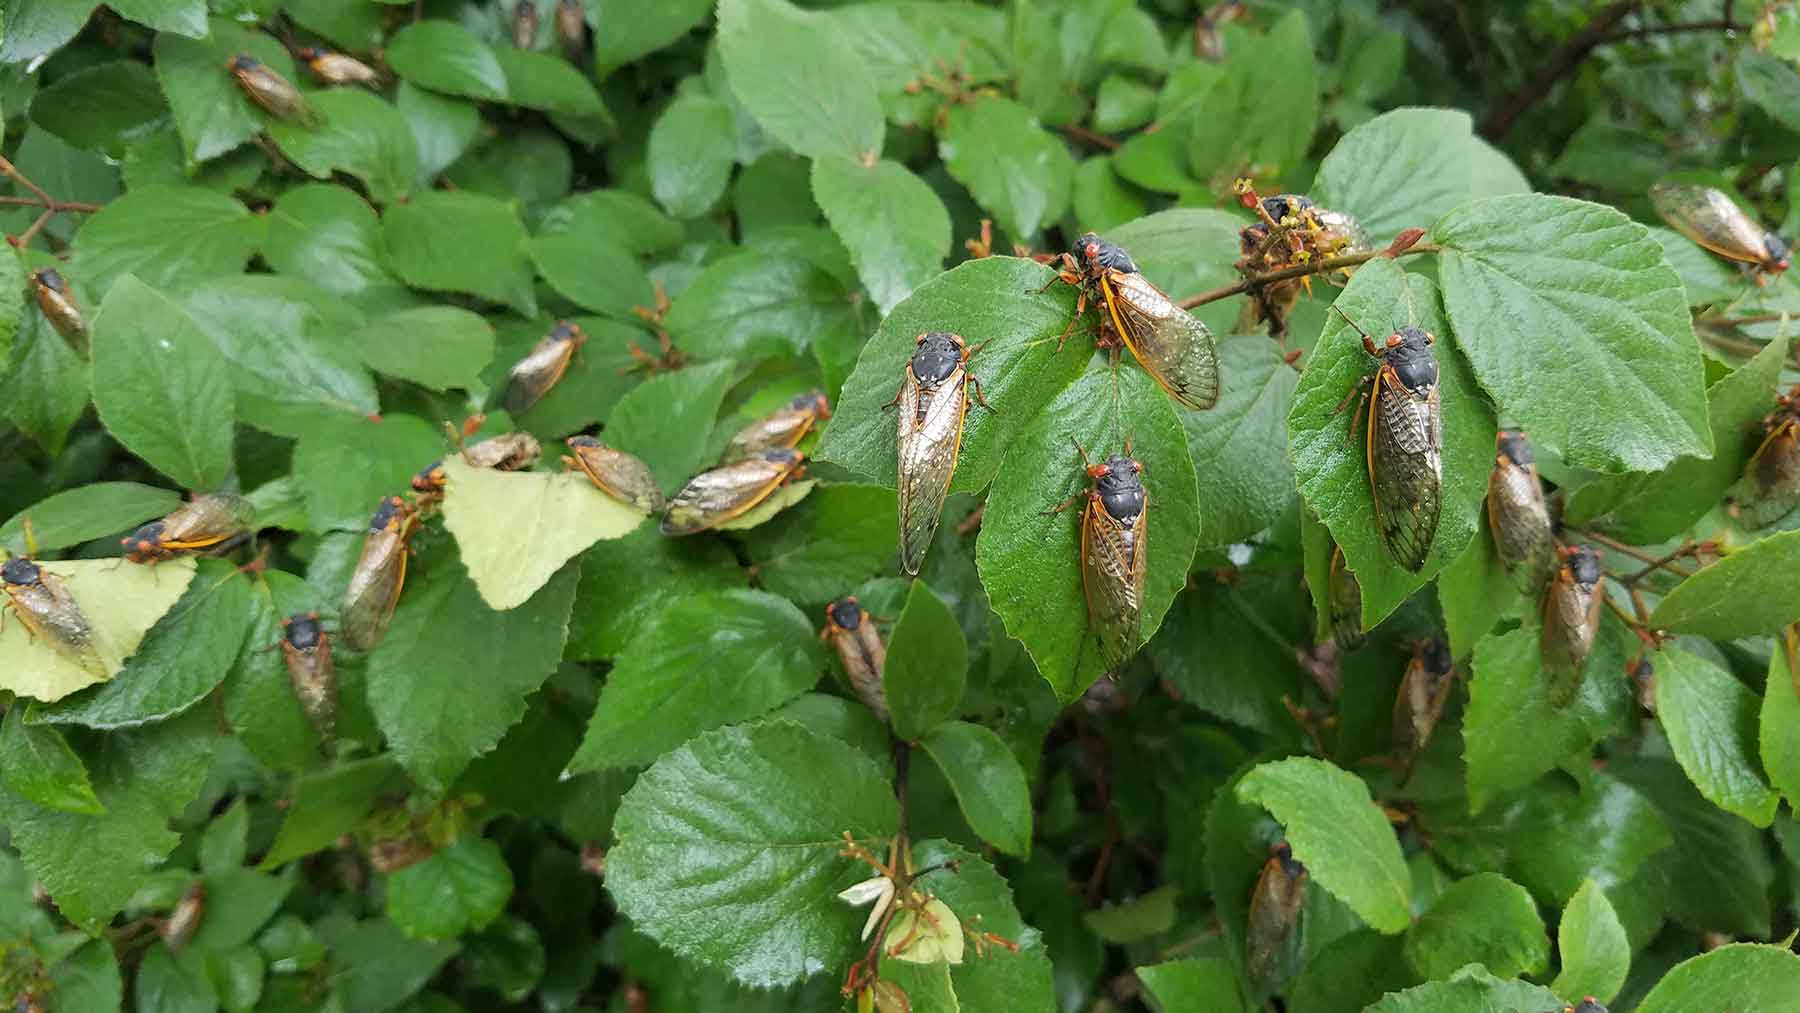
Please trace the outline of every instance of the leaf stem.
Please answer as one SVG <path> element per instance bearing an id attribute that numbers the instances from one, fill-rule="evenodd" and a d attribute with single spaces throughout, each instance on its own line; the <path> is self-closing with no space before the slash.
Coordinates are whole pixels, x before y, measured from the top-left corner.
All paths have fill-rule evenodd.
<path id="1" fill-rule="evenodd" d="M 1315 274 L 1325 273 L 1342 268 L 1356 266 L 1381 257 L 1399 257 L 1440 252 L 1443 248 L 1435 244 L 1419 243 L 1407 249 L 1395 252 L 1389 248 L 1346 255 L 1293 266 L 1242 279 L 1235 283 L 1183 298 L 1176 303 L 1184 309 L 1189 309 L 1271 284 Z"/>
<path id="2" fill-rule="evenodd" d="M 1664 568 L 1683 577 L 1691 576 L 1692 572 L 1669 566 L 1673 559 L 1660 559 L 1638 548 L 1585 528 L 1577 529 L 1583 538 L 1596 542 L 1613 551 L 1629 556 L 1647 564 L 1651 569 Z"/>
<path id="3" fill-rule="evenodd" d="M 14 180 L 31 193 L 32 197 L 0 196 L 0 206 L 19 206 L 43 208 L 42 212 L 24 232 L 15 237 L 9 237 L 8 242 L 17 247 L 26 247 L 51 219 L 59 212 L 93 213 L 100 211 L 102 206 L 85 202 L 61 201 L 54 198 L 19 170 L 10 160 L 0 155 L 0 172 Z"/>
<path id="4" fill-rule="evenodd" d="M 1691 540 L 1659 559 L 1651 562 L 1642 569 L 1621 579 L 1621 583 L 1629 587 L 1650 574 L 1659 570 L 1666 570 L 1684 577 L 1692 575 L 1669 567 L 1669 564 L 1682 557 L 1693 553 L 1699 547 Z"/>

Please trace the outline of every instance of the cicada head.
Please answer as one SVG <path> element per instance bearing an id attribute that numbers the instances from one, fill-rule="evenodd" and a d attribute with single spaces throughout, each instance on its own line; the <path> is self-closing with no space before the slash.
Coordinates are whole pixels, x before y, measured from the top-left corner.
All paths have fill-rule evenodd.
<path id="1" fill-rule="evenodd" d="M 383 498 L 371 518 L 368 529 L 371 534 L 391 531 L 402 532 L 412 516 L 411 508 L 399 496 L 389 496 Z"/>
<path id="2" fill-rule="evenodd" d="M 847 596 L 829 604 L 826 610 L 828 623 L 834 628 L 852 632 L 860 627 L 866 616 L 855 596 Z"/>
<path id="3" fill-rule="evenodd" d="M 59 294 L 67 295 L 68 291 L 65 279 L 53 268 L 44 267 L 32 272 L 31 277 L 34 283 Z"/>
<path id="4" fill-rule="evenodd" d="M 310 651 L 316 649 L 323 641 L 325 636 L 318 611 L 304 613 L 297 613 L 283 620 L 284 640 L 287 645 L 298 651 Z"/>
<path id="5" fill-rule="evenodd" d="M 797 396 L 789 403 L 789 409 L 797 411 L 808 411 L 820 419 L 831 419 L 831 410 L 829 401 L 822 391 L 813 390 Z"/>
<path id="6" fill-rule="evenodd" d="M 1438 383 L 1439 368 L 1432 350 L 1436 337 L 1430 332 L 1414 326 L 1406 326 L 1388 336 L 1382 358 L 1409 391 L 1422 395 Z"/>
<path id="7" fill-rule="evenodd" d="M 1783 272 L 1790 266 L 1790 246 L 1780 236 L 1773 232 L 1767 232 L 1764 236 L 1764 243 L 1766 247 L 1766 258 L 1762 265 L 1765 270 L 1773 272 Z"/>
<path id="8" fill-rule="evenodd" d="M 1107 513 L 1116 520 L 1129 523 L 1144 511 L 1145 491 L 1141 478 L 1143 464 L 1124 455 L 1113 455 L 1102 463 L 1090 467 L 1089 473 L 1095 484 L 1095 489 Z"/>
<path id="9" fill-rule="evenodd" d="M 41 581 L 41 572 L 32 560 L 23 556 L 13 556 L 0 566 L 0 578 L 6 585 L 19 586 L 35 585 Z"/>
<path id="10" fill-rule="evenodd" d="M 1106 271 L 1119 271 L 1129 273 L 1138 273 L 1138 269 L 1130 257 L 1122 248 L 1099 237 L 1097 233 L 1089 232 L 1079 237 L 1074 245 L 1073 254 L 1084 274 L 1093 275 Z"/>
<path id="11" fill-rule="evenodd" d="M 1608 1013 L 1607 1007 L 1598 1002 L 1593 996 L 1587 996 L 1573 1008 L 1572 1013 Z"/>
<path id="12" fill-rule="evenodd" d="M 559 320 L 548 335 L 551 340 L 572 342 L 576 347 L 588 341 L 588 337 L 579 326 L 569 320 Z"/>
<path id="13" fill-rule="evenodd" d="M 926 332 L 916 338 L 916 348 L 909 364 L 913 378 L 926 388 L 934 388 L 949 378 L 962 364 L 967 356 L 967 346 L 959 335 L 949 332 Z"/>
<path id="14" fill-rule="evenodd" d="M 133 562 L 149 562 L 163 557 L 166 553 L 163 544 L 164 540 L 165 522 L 159 519 L 142 525 L 131 534 L 122 539 L 121 544 L 127 548 L 126 558 Z"/>
<path id="15" fill-rule="evenodd" d="M 1591 590 L 1600 581 L 1602 574 L 1599 556 L 1593 549 L 1585 545 L 1559 547 L 1558 553 L 1569 579 L 1582 588 Z"/>
<path id="16" fill-rule="evenodd" d="M 1655 715 L 1655 672 L 1653 664 L 1647 656 L 1627 664 L 1628 674 L 1639 706 L 1646 714 Z"/>
<path id="17" fill-rule="evenodd" d="M 295 50 L 295 56 L 301 60 L 310 63 L 318 59 L 327 54 L 326 51 L 314 46 L 304 46 Z"/>
<path id="18" fill-rule="evenodd" d="M 1511 465 L 1523 468 L 1531 468 L 1534 464 L 1534 456 L 1525 433 L 1517 430 L 1500 430 L 1496 435 L 1496 443 L 1499 456 L 1504 457 Z"/>
<path id="19" fill-rule="evenodd" d="M 411 488 L 416 492 L 423 494 L 440 492 L 446 487 L 446 477 L 441 458 L 426 466 L 414 475 L 410 481 Z"/>
<path id="20" fill-rule="evenodd" d="M 538 25 L 538 13 L 534 0 L 516 0 L 513 15 L 513 29 L 515 46 L 522 49 L 529 49 L 534 44 Z"/>
<path id="21" fill-rule="evenodd" d="M 227 61 L 226 68 L 234 74 L 243 75 L 252 74 L 263 70 L 263 64 L 248 55 L 238 54 L 233 56 Z"/>

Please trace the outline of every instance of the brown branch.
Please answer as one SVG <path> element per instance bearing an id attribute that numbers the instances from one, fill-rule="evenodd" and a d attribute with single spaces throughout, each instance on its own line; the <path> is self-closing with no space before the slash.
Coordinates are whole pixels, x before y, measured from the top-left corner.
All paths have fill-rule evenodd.
<path id="1" fill-rule="evenodd" d="M 1572 73 L 1593 50 L 1604 42 L 1614 26 L 1639 7 L 1643 0 L 1623 0 L 1600 9 L 1585 27 L 1567 40 L 1550 55 L 1535 75 L 1486 119 L 1479 132 L 1488 141 L 1497 141 L 1504 137 L 1519 117 L 1544 98 L 1560 80 Z"/>
<path id="2" fill-rule="evenodd" d="M 1638 548 L 1611 538 L 1590 529 L 1578 529 L 1582 537 L 1600 544 L 1611 550 L 1631 557 L 1654 568 L 1660 567 L 1684 577 L 1691 576 L 1692 572 L 1673 566 L 1669 560 L 1660 559 Z"/>
<path id="3" fill-rule="evenodd" d="M 1122 146 L 1120 141 L 1077 124 L 1067 124 L 1063 128 L 1066 135 L 1072 139 L 1085 144 L 1111 151 L 1116 151 Z"/>
<path id="4" fill-rule="evenodd" d="M 42 208 L 42 212 L 22 234 L 7 237 L 7 242 L 16 247 L 25 248 L 57 213 L 65 211 L 84 213 L 93 213 L 100 210 L 100 206 L 83 202 L 60 201 L 52 197 L 20 171 L 10 160 L 0 155 L 0 173 L 14 180 L 31 193 L 33 197 L 0 196 L 0 206 L 20 206 Z"/>
<path id="5" fill-rule="evenodd" d="M 35 198 L 0 195 L 0 206 L 19 206 L 44 208 L 56 212 L 97 213 L 103 206 L 84 202 L 64 201 L 52 201 L 47 204 Z"/>
<path id="6" fill-rule="evenodd" d="M 1434 244 L 1421 243 L 1394 253 L 1390 247 L 1306 263 L 1243 279 L 1237 282 L 1178 300 L 1177 305 L 1189 309 L 1271 284 L 1315 274 L 1320 274 L 1347 267 L 1353 267 L 1381 257 L 1396 257 L 1441 252 L 1442 248 Z"/>

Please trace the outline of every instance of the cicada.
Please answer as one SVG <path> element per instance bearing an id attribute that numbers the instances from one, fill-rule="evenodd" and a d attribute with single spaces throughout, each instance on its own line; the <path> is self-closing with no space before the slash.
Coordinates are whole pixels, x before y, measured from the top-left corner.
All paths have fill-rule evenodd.
<path id="1" fill-rule="evenodd" d="M 1099 464 L 1092 464 L 1078 445 L 1091 485 L 1081 519 L 1080 564 L 1090 632 L 1095 636 L 1107 673 L 1111 674 L 1135 653 L 1141 622 L 1141 611 L 1147 559 L 1148 494 L 1141 479 L 1144 465 L 1129 456 L 1129 447 L 1125 455 L 1112 455 Z"/>
<path id="2" fill-rule="evenodd" d="M 390 496 L 383 499 L 372 517 L 359 559 L 351 575 L 341 616 L 342 629 L 347 642 L 358 651 L 370 651 L 379 643 L 391 620 L 405 580 L 410 540 L 417 528 L 418 518 L 416 509 L 397 496 Z"/>
<path id="3" fill-rule="evenodd" d="M 693 477 L 670 500 L 661 525 L 662 534 L 676 536 L 693 534 L 713 528 L 744 513 L 762 502 L 783 485 L 804 475 L 804 455 L 790 448 L 770 448 L 746 459 L 717 467 Z"/>
<path id="4" fill-rule="evenodd" d="M 539 16 L 534 0 L 516 0 L 513 11 L 512 24 L 513 38 L 516 47 L 522 49 L 532 49 L 538 33 Z"/>
<path id="5" fill-rule="evenodd" d="M 966 369 L 973 352 L 959 335 L 948 332 L 920 333 L 899 390 L 887 407 L 897 406 L 898 504 L 902 571 L 916 576 L 938 525 L 942 506 L 957 464 L 971 385 L 978 402 L 987 406 L 978 380 Z"/>
<path id="6" fill-rule="evenodd" d="M 1565 1005 L 1558 1010 L 1543 1011 L 1543 1013 L 1608 1013 L 1608 1008 L 1598 1002 L 1594 996 L 1585 996 L 1580 1003 L 1573 1005 Z"/>
<path id="7" fill-rule="evenodd" d="M 329 634 L 321 627 L 319 612 L 294 614 L 282 621 L 283 637 L 280 645 L 296 698 L 323 741 L 328 744 L 334 740 L 338 703 L 338 690 Z"/>
<path id="8" fill-rule="evenodd" d="M 1741 513 L 1751 528 L 1765 527 L 1784 517 L 1800 503 L 1800 384 L 1778 397 L 1777 408 L 1761 420 L 1766 436 L 1746 466 L 1745 477 L 1749 494 L 1740 501 Z"/>
<path id="9" fill-rule="evenodd" d="M 530 468 L 541 457 L 541 445 L 535 437 L 525 431 L 514 431 L 462 447 L 460 452 L 465 462 L 474 467 L 505 471 L 518 471 Z M 441 496 L 447 483 L 441 459 L 431 463 L 414 475 L 410 483 L 422 503 L 429 504 Z M 484 416 L 476 415 L 464 425 L 468 431 L 478 428 Z M 452 441 L 459 439 L 452 430 Z"/>
<path id="10" fill-rule="evenodd" d="M 576 349 L 589 339 L 578 326 L 566 320 L 558 322 L 550 332 L 536 344 L 529 354 L 511 368 L 502 404 L 508 412 L 516 416 L 533 406 L 554 387 L 566 372 Z"/>
<path id="11" fill-rule="evenodd" d="M 1123 343 L 1141 365 L 1180 405 L 1193 410 L 1209 409 L 1217 402 L 1220 379 L 1216 345 L 1210 330 L 1141 275 L 1126 251 L 1089 231 L 1077 240 L 1072 254 L 1063 254 L 1059 280 L 1078 286 L 1077 320 L 1091 301 L 1101 310 L 1101 345 Z M 1073 330 L 1074 319 L 1062 340 Z"/>
<path id="12" fill-rule="evenodd" d="M 179 950 L 192 940 L 199 928 L 206 908 L 206 891 L 203 882 L 195 881 L 184 893 L 166 919 L 162 919 L 155 927 L 164 944 L 172 950 Z"/>
<path id="13" fill-rule="evenodd" d="M 823 393 L 815 390 L 797 396 L 785 407 L 743 428 L 731 438 L 722 456 L 723 462 L 741 459 L 763 449 L 774 447 L 795 447 L 820 421 L 831 417 L 830 403 Z"/>
<path id="14" fill-rule="evenodd" d="M 645 463 L 635 456 L 612 448 L 592 436 L 578 435 L 567 438 L 566 443 L 574 455 L 561 458 L 566 466 L 579 469 L 607 496 L 648 513 L 660 512 L 664 506 L 664 497 L 656 478 Z"/>
<path id="15" fill-rule="evenodd" d="M 1647 656 L 1627 664 L 1627 671 L 1637 701 L 1641 710 L 1647 715 L 1654 716 L 1656 711 L 1655 697 L 1656 693 L 1654 665 Z"/>
<path id="16" fill-rule="evenodd" d="M 585 49 L 586 35 L 586 14 L 581 0 L 559 0 L 556 15 L 557 30 L 566 55 L 572 60 L 577 59 Z"/>
<path id="17" fill-rule="evenodd" d="M 1251 894 L 1246 937 L 1246 972 L 1253 981 L 1265 984 L 1272 983 L 1280 973 L 1290 946 L 1297 941 L 1295 932 L 1303 904 L 1309 875 L 1304 865 L 1293 859 L 1290 846 L 1284 840 L 1270 846 L 1270 858 L 1265 862 Z"/>
<path id="18" fill-rule="evenodd" d="M 153 564 L 188 552 L 223 551 L 248 534 L 254 517 L 254 510 L 248 500 L 231 494 L 197 494 L 163 518 L 144 524 L 120 541 L 127 548 L 126 557 L 131 562 Z"/>
<path id="19" fill-rule="evenodd" d="M 1534 594 L 1543 587 L 1555 560 L 1553 528 L 1530 446 L 1524 433 L 1516 430 L 1502 430 L 1497 433 L 1495 466 L 1490 475 L 1487 497 L 1487 509 L 1490 533 L 1499 559 L 1520 590 Z"/>
<path id="20" fill-rule="evenodd" d="M 1247 6 L 1237 0 L 1215 4 L 1203 12 L 1196 20 L 1194 32 L 1194 48 L 1196 58 L 1209 63 L 1221 63 L 1225 57 L 1225 39 L 1220 27 L 1228 21 L 1244 17 L 1247 13 Z"/>
<path id="21" fill-rule="evenodd" d="M 257 105 L 272 115 L 285 120 L 307 121 L 311 119 L 311 112 L 301 93 L 286 79 L 254 58 L 241 54 L 231 57 L 226 66 L 244 93 Z"/>
<path id="22" fill-rule="evenodd" d="M 1366 640 L 1362 625 L 1362 599 L 1360 586 L 1354 574 L 1349 569 L 1341 547 L 1333 542 L 1328 567 L 1328 594 L 1329 616 L 1335 642 L 1343 650 L 1354 650 L 1361 647 Z"/>
<path id="23" fill-rule="evenodd" d="M 1787 270 L 1790 260 L 1789 245 L 1773 232 L 1764 230 L 1741 207 L 1722 191 L 1710 187 L 1679 184 L 1656 184 L 1650 190 L 1651 200 L 1658 212 L 1671 227 L 1699 245 L 1725 258 L 1755 266 L 1759 284 L 1765 283 L 1770 275 Z"/>
<path id="24" fill-rule="evenodd" d="M 1429 554 L 1439 519 L 1442 497 L 1442 440 L 1439 394 L 1439 368 L 1432 351 L 1435 335 L 1416 326 L 1406 326 L 1388 335 L 1383 348 L 1378 348 L 1370 335 L 1346 316 L 1346 321 L 1361 334 L 1365 351 L 1381 363 L 1376 373 L 1362 382 L 1373 384 L 1373 395 L 1365 391 L 1350 430 L 1354 438 L 1365 406 L 1368 410 L 1365 454 L 1378 530 L 1391 555 L 1404 568 L 1415 573 L 1422 570 Z"/>
<path id="25" fill-rule="evenodd" d="M 88 353 L 88 326 L 65 280 L 57 270 L 47 267 L 34 270 L 30 275 L 34 296 L 40 310 L 53 327 L 84 358 Z"/>
<path id="26" fill-rule="evenodd" d="M 1548 677 L 1547 695 L 1553 706 L 1561 708 L 1572 701 L 1580 683 L 1581 669 L 1592 648 L 1604 599 L 1603 578 L 1598 555 L 1588 545 L 1558 547 L 1558 566 L 1542 600 L 1542 663 Z"/>
<path id="27" fill-rule="evenodd" d="M 1241 178 L 1233 185 L 1243 206 L 1255 212 L 1259 220 L 1240 229 L 1240 257 L 1234 266 L 1246 277 L 1369 249 L 1367 233 L 1352 215 L 1321 207 L 1304 195 L 1287 193 L 1260 197 L 1249 178 Z M 1246 318 L 1239 323 L 1245 329 L 1266 323 L 1271 337 L 1284 338 L 1287 320 L 1302 290 L 1310 291 L 1311 275 L 1252 287 L 1246 309 Z"/>
<path id="28" fill-rule="evenodd" d="M 357 84 L 376 86 L 380 81 L 379 74 L 367 64 L 345 54 L 319 47 L 307 46 L 297 50 L 296 55 L 305 62 L 315 77 L 327 85 L 338 86 Z"/>
<path id="29" fill-rule="evenodd" d="M 847 596 L 829 604 L 826 609 L 826 625 L 819 636 L 833 645 L 859 698 L 885 723 L 890 719 L 883 684 L 886 648 L 873 620 L 862 608 L 855 596 Z"/>
<path id="30" fill-rule="evenodd" d="M 93 647 L 93 630 L 88 620 L 60 577 L 43 569 L 27 556 L 14 556 L 0 566 L 0 585 L 6 596 L 5 604 L 17 615 L 29 632 L 69 654 L 80 657 L 89 654 Z"/>
<path id="31" fill-rule="evenodd" d="M 1409 775 L 1413 763 L 1427 745 L 1454 688 L 1454 663 L 1447 644 L 1439 637 L 1415 643 L 1392 710 L 1392 727 L 1394 747 L 1400 763 L 1402 782 Z"/>

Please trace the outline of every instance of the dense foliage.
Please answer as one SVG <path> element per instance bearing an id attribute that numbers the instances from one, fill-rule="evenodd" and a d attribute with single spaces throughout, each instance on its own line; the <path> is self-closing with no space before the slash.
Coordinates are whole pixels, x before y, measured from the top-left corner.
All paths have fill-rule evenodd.
<path id="1" fill-rule="evenodd" d="M 0 52 L 6 191 L 0 198 L 0 506 L 6 562 L 0 673 L 0 994 L 18 1011 L 886 1010 L 1555 1011 L 1589 996 L 1617 1011 L 1800 1010 L 1800 513 L 1800 418 L 1789 319 L 1800 297 L 1775 244 L 1800 227 L 1800 9 L 1785 0 L 1005 1 L 557 0 L 5 0 Z"/>

